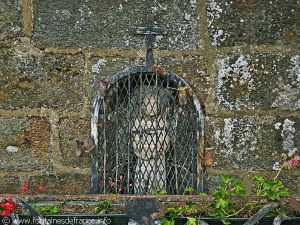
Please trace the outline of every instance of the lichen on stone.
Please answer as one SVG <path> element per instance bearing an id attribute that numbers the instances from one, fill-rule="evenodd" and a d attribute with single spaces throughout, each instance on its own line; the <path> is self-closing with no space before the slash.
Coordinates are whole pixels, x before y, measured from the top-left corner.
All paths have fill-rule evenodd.
<path id="1" fill-rule="evenodd" d="M 282 130 L 281 135 L 283 139 L 283 148 L 284 152 L 287 152 L 289 157 L 290 157 L 295 154 L 295 153 L 297 150 L 294 143 L 294 136 L 296 131 L 294 126 L 295 122 L 289 119 L 285 119 L 284 121 Z"/>
<path id="2" fill-rule="evenodd" d="M 217 93 L 217 105 L 223 106 L 232 110 L 234 109 L 239 110 L 242 108 L 247 106 L 246 104 L 250 102 L 249 94 L 250 96 L 250 91 L 254 89 L 254 81 L 250 72 L 249 73 L 248 60 L 248 56 L 240 55 L 234 63 L 230 63 L 230 58 L 227 56 L 219 56 L 217 60 L 218 69 L 217 86 L 216 95 Z M 224 90 L 227 90 L 227 94 L 230 90 L 226 89 L 233 89 L 237 87 L 241 87 L 241 89 L 246 89 L 243 94 L 236 98 L 235 101 L 229 100 L 228 96 Z"/>
<path id="3" fill-rule="evenodd" d="M 283 80 L 281 80 L 283 83 L 283 91 L 281 92 L 280 93 L 272 104 L 273 109 L 274 108 L 278 108 L 288 110 L 296 110 L 300 109 L 300 55 L 296 55 L 291 58 L 291 64 L 288 70 L 287 71 L 287 76 L 290 81 L 289 83 L 284 84 Z"/>

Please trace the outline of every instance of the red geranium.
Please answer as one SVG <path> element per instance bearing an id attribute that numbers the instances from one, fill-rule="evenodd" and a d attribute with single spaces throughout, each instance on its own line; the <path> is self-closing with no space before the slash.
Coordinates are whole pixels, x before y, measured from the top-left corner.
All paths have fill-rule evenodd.
<path id="1" fill-rule="evenodd" d="M 46 192 L 46 189 L 44 187 L 42 182 L 41 181 L 38 185 L 37 190 L 41 192 Z"/>
<path id="2" fill-rule="evenodd" d="M 291 158 L 287 160 L 287 162 L 288 166 L 293 167 L 297 167 L 298 166 L 300 161 L 299 156 L 295 155 L 294 155 L 290 157 Z"/>
<path id="3" fill-rule="evenodd" d="M 8 216 L 12 213 L 11 212 L 10 210 L 5 210 L 4 213 L 3 211 L 1 215 L 4 217 Z"/>
<path id="4" fill-rule="evenodd" d="M 23 194 L 27 192 L 29 184 L 28 186 L 28 183 L 24 183 L 22 186 L 20 193 Z"/>
<path id="5" fill-rule="evenodd" d="M 4 208 L 4 211 L 0 214 L 5 217 L 11 214 L 12 212 L 13 211 L 17 209 L 17 205 L 14 202 L 12 198 L 9 198 L 9 199 L 1 204 L 1 207 Z"/>

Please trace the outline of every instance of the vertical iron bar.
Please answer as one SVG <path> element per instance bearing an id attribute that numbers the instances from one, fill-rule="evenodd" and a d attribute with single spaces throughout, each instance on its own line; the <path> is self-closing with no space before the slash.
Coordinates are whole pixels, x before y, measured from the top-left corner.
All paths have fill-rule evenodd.
<path id="1" fill-rule="evenodd" d="M 169 135 L 170 133 L 168 128 L 166 132 L 166 126 L 170 127 L 171 125 L 167 123 L 167 110 L 164 114 L 164 119 L 163 134 L 165 135 L 163 139 L 163 145 L 167 136 L 168 136 L 168 141 L 169 141 L 167 145 L 166 145 L 168 149 L 164 150 L 163 153 L 163 159 L 164 159 L 162 163 L 164 164 L 164 169 L 163 173 L 164 173 L 163 175 L 165 180 L 164 181 L 164 187 L 166 191 L 167 189 L 167 171 L 166 164 L 167 166 L 166 161 L 166 151 L 170 150 L 170 135 Z M 165 109 L 168 110 L 168 108 Z"/>
<path id="2" fill-rule="evenodd" d="M 157 166 L 158 158 L 158 150 L 157 148 L 159 140 L 158 133 L 159 126 L 158 123 L 158 89 L 158 74 L 159 73 L 155 72 L 155 91 L 156 109 L 157 111 L 155 117 L 155 126 L 157 127 L 154 127 L 155 131 L 155 139 L 156 137 L 155 144 L 155 148 L 154 153 L 155 157 L 154 168 L 154 178 L 153 178 L 155 182 L 154 181 L 154 186 L 156 189 L 157 185 L 157 179 L 160 178 L 156 176 L 158 176 L 158 170 Z M 150 105 L 150 102 L 149 103 Z"/>
<path id="3" fill-rule="evenodd" d="M 190 128 L 192 125 L 192 129 L 190 133 L 191 133 L 191 141 L 194 140 L 194 128 L 193 123 L 190 122 L 193 121 L 193 115 L 194 115 L 190 107 L 188 107 L 189 112 L 188 116 L 189 114 L 188 124 Z M 194 169 L 193 160 L 190 162 L 193 163 L 189 166 L 192 168 L 192 172 L 191 187 L 194 188 L 194 177 L 195 171 Z M 192 153 L 192 158 L 190 159 L 195 159 L 194 149 L 193 148 L 191 149 Z M 187 103 L 189 104 L 189 99 L 186 101 L 188 101 Z"/>
<path id="4" fill-rule="evenodd" d="M 118 170 L 119 162 L 118 164 L 119 156 L 119 140 L 118 136 L 119 126 L 118 116 L 119 108 L 119 81 L 117 81 L 115 86 L 116 88 L 116 105 L 115 110 L 116 108 L 115 115 L 116 130 L 115 143 L 115 152 L 116 156 L 115 173 L 115 192 L 118 193 Z"/>
<path id="5" fill-rule="evenodd" d="M 175 182 L 176 192 L 178 195 L 179 191 L 178 180 L 178 176 L 177 159 L 177 147 L 176 143 L 177 135 L 178 117 L 178 114 L 179 110 L 180 109 L 176 109 L 175 121 L 175 125 L 174 140 L 174 153 L 175 169 Z M 177 104 L 176 107 L 177 108 Z"/>
<path id="6" fill-rule="evenodd" d="M 139 151 L 142 151 L 142 130 L 140 126 L 141 125 L 141 121 L 143 117 L 142 116 L 142 104 L 143 104 L 141 96 L 142 95 L 143 81 L 143 74 L 141 70 L 139 77 L 140 81 L 139 99 L 139 118 L 137 118 L 139 125 L 139 127 L 137 128 L 139 132 L 139 141 L 138 150 L 138 154 L 142 152 Z M 143 177 L 139 171 L 138 176 L 138 182 L 139 188 L 138 186 L 139 194 L 142 194 L 142 189 L 141 185 Z M 138 161 L 137 163 L 138 171 L 142 170 L 141 169 L 141 166 L 139 160 L 139 159 L 136 160 Z M 139 155 L 138 158 L 140 157 Z M 135 121 L 134 122 L 135 124 Z"/>
<path id="7" fill-rule="evenodd" d="M 129 138 L 128 136 L 127 145 L 127 194 L 129 194 L 130 188 L 130 158 L 131 160 L 130 151 L 130 144 L 132 140 L 131 133 L 131 123 L 130 119 L 132 119 L 130 115 L 131 115 L 131 80 L 131 75 L 129 72 L 128 79 L 128 102 L 127 119 L 127 123 L 129 131 L 128 132 Z"/>
<path id="8" fill-rule="evenodd" d="M 106 184 L 107 176 L 106 172 L 107 168 L 107 145 L 106 128 L 107 123 L 106 106 L 106 97 L 104 97 L 103 100 L 103 117 L 104 119 L 103 124 L 104 122 L 103 129 L 103 137 L 104 141 L 103 142 L 104 156 L 103 173 L 103 190 L 104 188 L 103 193 L 106 194 Z"/>

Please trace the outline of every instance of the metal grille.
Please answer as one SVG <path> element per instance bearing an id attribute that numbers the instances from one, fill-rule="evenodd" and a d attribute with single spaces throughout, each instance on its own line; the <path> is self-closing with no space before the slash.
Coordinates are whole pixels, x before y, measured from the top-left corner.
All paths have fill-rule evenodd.
<path id="1" fill-rule="evenodd" d="M 194 104 L 194 100 L 191 89 L 167 75 L 163 75 L 153 72 L 139 72 L 125 76 L 110 83 L 104 95 L 101 99 L 101 106 L 99 110 L 98 127 L 98 147 L 98 189 L 100 193 L 145 194 L 151 194 L 163 190 L 170 194 L 183 194 L 186 187 L 192 187 L 195 191 L 199 190 L 199 144 L 199 113 Z"/>

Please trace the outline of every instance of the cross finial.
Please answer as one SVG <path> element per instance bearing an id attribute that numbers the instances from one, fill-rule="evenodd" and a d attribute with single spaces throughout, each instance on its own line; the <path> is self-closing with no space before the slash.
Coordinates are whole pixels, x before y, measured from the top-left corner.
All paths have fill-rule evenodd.
<path id="1" fill-rule="evenodd" d="M 153 51 L 155 38 L 155 35 L 163 35 L 167 33 L 167 30 L 163 28 L 157 27 L 155 25 L 154 20 L 154 16 L 152 15 L 150 16 L 148 16 L 148 26 L 146 27 L 137 27 L 135 34 L 146 35 L 147 52 L 146 55 L 146 68 L 147 72 L 152 72 L 152 70 L 154 63 Z"/>

